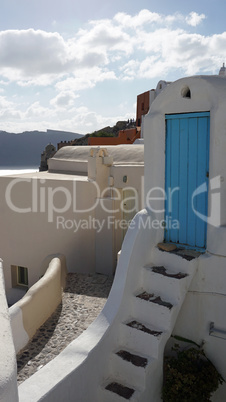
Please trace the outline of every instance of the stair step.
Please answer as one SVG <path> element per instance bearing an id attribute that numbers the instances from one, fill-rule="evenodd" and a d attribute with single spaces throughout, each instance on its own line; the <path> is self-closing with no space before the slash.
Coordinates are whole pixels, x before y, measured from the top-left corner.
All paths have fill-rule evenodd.
<path id="1" fill-rule="evenodd" d="M 194 253 L 194 251 L 188 250 L 187 251 L 178 249 L 177 252 L 173 251 L 169 252 L 163 251 L 158 249 L 158 247 L 153 248 L 151 263 L 152 262 L 153 266 L 161 266 L 170 268 L 170 271 L 176 273 L 179 271 L 182 273 L 187 273 L 192 274 L 197 267 L 198 263 L 198 258 L 201 253 Z"/>
<path id="2" fill-rule="evenodd" d="M 173 305 L 178 305 L 184 297 L 184 295 L 188 289 L 190 283 L 191 277 L 187 273 L 177 272 L 173 272 L 169 270 L 162 266 L 145 266 L 142 271 L 143 277 L 143 283 L 145 286 L 145 292 L 152 294 L 156 294 L 164 301 L 167 297 L 167 302 Z"/>
<path id="3" fill-rule="evenodd" d="M 163 356 L 166 343 L 174 327 L 178 313 L 182 304 L 198 265 L 197 259 L 189 261 L 176 255 L 161 251 L 156 248 L 152 253 L 152 264 L 140 268 L 138 280 L 134 280 L 132 290 L 128 295 L 128 310 L 123 311 L 121 318 L 117 323 L 117 332 L 118 336 L 115 340 L 108 358 L 108 365 L 102 381 L 97 390 L 100 402 L 121 402 L 125 401 L 136 402 L 149 399 L 153 401 L 159 402 L 161 396 L 163 364 Z"/>
<path id="4" fill-rule="evenodd" d="M 159 250 L 169 252 L 178 255 L 187 260 L 190 261 L 194 259 L 199 257 L 202 253 L 192 249 L 188 249 L 178 248 L 175 244 L 169 243 L 160 243 L 156 246 Z"/>
<path id="5" fill-rule="evenodd" d="M 122 397 L 127 400 L 130 400 L 135 391 L 134 389 L 127 386 L 121 384 L 117 382 L 110 382 L 105 388 L 105 389 L 114 393 Z"/>
<path id="6" fill-rule="evenodd" d="M 155 273 L 166 276 L 166 277 L 178 279 L 182 279 L 188 276 L 188 274 L 179 272 L 177 273 L 172 273 L 168 272 L 164 266 L 154 266 L 153 268 L 152 266 L 152 271 Z"/>
<path id="7" fill-rule="evenodd" d="M 137 293 L 131 300 L 131 309 L 133 316 L 134 320 L 137 320 L 148 324 L 153 327 L 163 331 L 169 330 L 170 326 L 171 318 L 176 308 L 173 304 L 167 301 L 163 297 L 155 295 L 154 293 L 148 292 L 146 290 L 140 289 Z"/>
<path id="8" fill-rule="evenodd" d="M 138 322 L 135 320 L 132 321 L 126 324 L 128 326 L 135 329 L 142 331 L 146 333 L 157 337 L 162 334 L 162 331 L 158 331 L 151 329 L 147 327 L 143 324 Z"/>
<path id="9" fill-rule="evenodd" d="M 159 346 L 162 345 L 163 340 L 168 337 L 168 331 L 163 330 L 159 330 L 159 328 L 152 325 L 143 321 L 142 323 L 133 318 L 131 320 L 121 324 L 119 329 L 121 336 L 121 344 L 123 345 L 123 349 L 130 350 L 131 352 L 136 351 L 136 354 L 142 355 L 152 359 L 158 358 L 159 352 Z"/>
<path id="10" fill-rule="evenodd" d="M 134 354 L 131 353 L 126 350 L 122 350 L 122 349 L 115 353 L 124 360 L 128 361 L 129 362 L 138 367 L 142 367 L 144 368 L 146 367 L 148 363 L 148 359 L 144 357 Z"/>
<path id="11" fill-rule="evenodd" d="M 136 297 L 149 302 L 157 304 L 161 306 L 163 306 L 171 310 L 173 306 L 171 303 L 165 301 L 159 296 L 154 295 L 154 293 L 149 293 L 145 291 L 142 292 L 136 296 Z"/>
<path id="12" fill-rule="evenodd" d="M 141 353 L 135 349 L 131 349 L 124 345 L 123 345 L 110 355 L 109 363 L 109 373 L 105 372 L 108 378 L 113 378 L 115 382 L 123 383 L 129 386 L 131 383 L 133 387 L 140 391 L 145 389 L 145 382 L 147 371 L 151 370 L 150 369 L 150 365 L 156 360 L 148 356 Z"/>

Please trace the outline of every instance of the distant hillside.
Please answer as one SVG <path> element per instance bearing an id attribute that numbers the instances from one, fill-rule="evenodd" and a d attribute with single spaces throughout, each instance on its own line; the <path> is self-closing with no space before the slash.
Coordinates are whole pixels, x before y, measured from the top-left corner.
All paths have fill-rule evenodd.
<path id="1" fill-rule="evenodd" d="M 136 127 L 135 126 L 135 121 L 132 119 L 131 119 L 127 121 L 119 121 L 112 127 L 108 126 L 96 131 L 95 131 L 91 134 L 89 134 L 89 136 L 94 137 L 117 137 L 119 133 L 120 130 L 124 130 L 132 128 Z"/>
<path id="2" fill-rule="evenodd" d="M 9 133 L 4 131 L 0 131 L 0 167 L 4 167 L 8 168 L 13 167 L 39 167 L 40 163 L 41 154 L 48 143 L 52 143 L 56 148 L 58 142 L 72 140 L 83 137 L 82 135 L 75 133 L 62 131 L 50 130 L 45 131 L 47 132 L 35 131 L 27 131 L 19 134 Z"/>
<path id="3" fill-rule="evenodd" d="M 108 126 L 89 134 L 84 135 L 82 138 L 77 139 L 73 141 L 73 145 L 88 145 L 88 138 L 91 137 L 117 137 L 119 133 L 120 130 L 124 130 L 136 127 L 134 119 L 131 119 L 127 121 L 119 121 L 112 127 Z"/>

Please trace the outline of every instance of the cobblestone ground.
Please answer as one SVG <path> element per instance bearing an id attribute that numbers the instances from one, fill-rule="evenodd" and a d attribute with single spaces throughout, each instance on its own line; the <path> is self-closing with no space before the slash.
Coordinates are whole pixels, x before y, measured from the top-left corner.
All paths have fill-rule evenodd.
<path id="1" fill-rule="evenodd" d="M 44 366 L 61 352 L 70 342 L 76 338 L 91 324 L 101 311 L 106 301 L 112 285 L 112 279 L 104 275 L 96 274 L 90 274 L 86 275 L 80 274 L 68 274 L 66 287 L 63 294 L 62 301 L 55 312 L 36 333 L 33 338 L 22 352 L 17 356 L 18 378 L 18 385 Z"/>

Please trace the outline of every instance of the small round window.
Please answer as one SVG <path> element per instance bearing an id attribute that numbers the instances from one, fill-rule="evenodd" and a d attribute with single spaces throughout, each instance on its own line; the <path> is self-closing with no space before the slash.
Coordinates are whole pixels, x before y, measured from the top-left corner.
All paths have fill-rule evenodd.
<path id="1" fill-rule="evenodd" d="M 181 94 L 183 98 L 191 98 L 191 92 L 189 87 L 187 86 L 183 88 L 181 92 Z"/>

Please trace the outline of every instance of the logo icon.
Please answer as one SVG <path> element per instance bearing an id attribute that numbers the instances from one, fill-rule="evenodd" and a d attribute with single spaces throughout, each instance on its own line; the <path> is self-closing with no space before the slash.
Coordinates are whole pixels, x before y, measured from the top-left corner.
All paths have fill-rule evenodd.
<path id="1" fill-rule="evenodd" d="M 208 216 L 205 215 L 196 210 L 195 205 L 195 197 L 196 197 L 201 194 L 208 191 L 208 188 L 207 183 L 204 183 L 197 188 L 193 193 L 192 198 L 192 208 L 194 212 L 200 219 L 209 224 L 215 227 L 219 227 L 220 226 L 221 218 L 220 214 L 221 208 L 221 197 L 219 189 L 220 189 L 221 185 L 221 177 L 219 176 L 215 176 L 217 177 L 212 178 L 209 183 L 211 194 L 209 199 L 210 201 L 210 215 Z"/>

